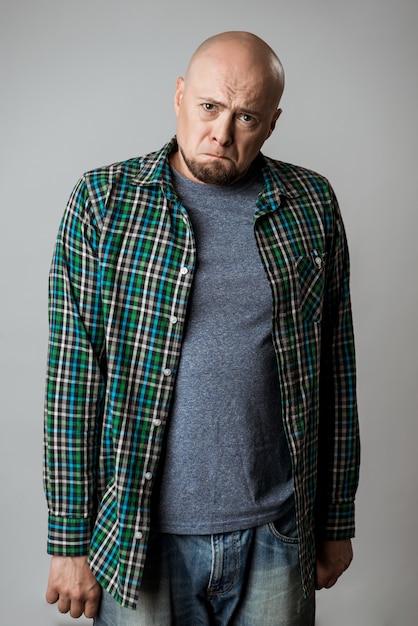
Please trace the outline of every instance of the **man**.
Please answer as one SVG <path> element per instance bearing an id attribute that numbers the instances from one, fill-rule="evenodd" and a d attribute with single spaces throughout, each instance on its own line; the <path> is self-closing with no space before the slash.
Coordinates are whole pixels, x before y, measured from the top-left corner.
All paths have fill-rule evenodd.
<path id="1" fill-rule="evenodd" d="M 45 482 L 49 508 L 49 552 L 53 555 L 46 599 L 74 617 L 84 614 L 100 626 L 161 624 L 243 626 L 314 625 L 314 590 L 332 586 L 351 562 L 359 452 L 347 245 L 337 202 L 328 181 L 313 172 L 267 158 L 259 152 L 279 119 L 284 77 L 280 61 L 266 43 L 248 32 L 227 32 L 208 39 L 194 53 L 184 79 L 178 78 L 175 95 L 177 136 L 159 152 L 87 173 L 72 193 L 60 230 L 51 272 L 50 309 L 50 343 L 45 426 Z"/>

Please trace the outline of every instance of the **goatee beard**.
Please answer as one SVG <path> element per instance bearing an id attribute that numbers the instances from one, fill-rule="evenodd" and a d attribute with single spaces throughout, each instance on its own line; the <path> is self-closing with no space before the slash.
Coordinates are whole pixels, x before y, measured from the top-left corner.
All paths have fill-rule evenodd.
<path id="1" fill-rule="evenodd" d="M 184 162 L 191 173 L 196 179 L 203 183 L 211 185 L 226 186 L 236 182 L 241 176 L 234 165 L 231 170 L 223 167 L 222 163 L 217 161 L 211 164 L 203 164 L 198 162 L 194 159 L 189 159 L 185 154 L 181 147 L 178 147 Z"/>

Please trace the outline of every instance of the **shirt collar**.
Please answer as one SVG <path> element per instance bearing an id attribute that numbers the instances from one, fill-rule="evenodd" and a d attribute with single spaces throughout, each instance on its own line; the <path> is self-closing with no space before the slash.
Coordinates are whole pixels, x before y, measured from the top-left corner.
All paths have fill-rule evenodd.
<path id="1" fill-rule="evenodd" d="M 170 170 L 170 156 L 177 148 L 177 141 L 175 136 L 170 141 L 165 144 L 161 150 L 146 155 L 139 160 L 139 170 L 131 180 L 131 184 L 142 185 L 162 185 L 167 188 L 172 188 L 172 182 Z M 280 196 L 291 197 L 297 197 L 300 193 L 299 189 L 290 181 L 285 172 L 285 167 L 280 167 L 281 163 L 277 161 L 265 156 L 260 152 L 255 162 L 259 165 L 264 181 L 264 186 L 260 197 L 275 208 L 281 205 Z"/>
<path id="2" fill-rule="evenodd" d="M 177 149 L 177 142 L 175 137 L 168 141 L 161 150 L 146 155 L 139 160 L 139 170 L 131 180 L 131 183 L 135 185 L 158 185 L 171 186 L 170 164 L 169 159 L 170 155 Z"/>

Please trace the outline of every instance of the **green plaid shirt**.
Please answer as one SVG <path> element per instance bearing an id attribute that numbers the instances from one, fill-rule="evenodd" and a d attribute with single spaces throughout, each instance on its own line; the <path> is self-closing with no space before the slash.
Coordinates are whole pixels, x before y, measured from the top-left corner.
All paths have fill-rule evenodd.
<path id="1" fill-rule="evenodd" d="M 150 503 L 180 357 L 188 303 L 196 264 L 196 249 L 190 221 L 175 192 L 170 178 L 169 155 L 176 147 L 175 138 L 159 152 L 92 171 L 83 176 L 72 193 L 60 227 L 50 277 L 50 337 L 46 395 L 44 480 L 49 510 L 48 553 L 55 555 L 89 555 L 90 567 L 101 584 L 126 607 L 135 607 L 150 531 Z M 341 217 L 333 191 L 325 179 L 307 170 L 258 155 L 265 183 L 254 210 L 254 234 L 273 293 L 272 335 L 278 363 L 284 424 L 292 461 L 300 545 L 302 581 L 306 592 L 313 586 L 315 538 L 344 539 L 354 535 L 354 498 L 358 480 L 359 446 L 356 404 L 354 350 L 349 290 L 348 251 Z"/>

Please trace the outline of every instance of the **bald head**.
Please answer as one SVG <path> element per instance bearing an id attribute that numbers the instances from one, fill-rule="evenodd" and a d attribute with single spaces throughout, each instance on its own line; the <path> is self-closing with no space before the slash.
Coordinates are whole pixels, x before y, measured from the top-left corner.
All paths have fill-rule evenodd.
<path id="1" fill-rule="evenodd" d="M 200 71 L 204 63 L 228 63 L 230 68 L 235 65 L 236 69 L 240 68 L 246 71 L 254 68 L 265 82 L 265 87 L 269 89 L 277 107 L 280 101 L 284 88 L 284 69 L 277 55 L 266 42 L 254 34 L 243 31 L 228 31 L 213 36 L 205 40 L 197 49 L 191 58 L 185 77 L 186 81 L 191 79 L 196 71 Z"/>

